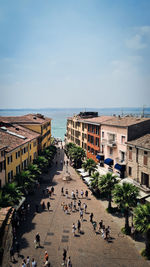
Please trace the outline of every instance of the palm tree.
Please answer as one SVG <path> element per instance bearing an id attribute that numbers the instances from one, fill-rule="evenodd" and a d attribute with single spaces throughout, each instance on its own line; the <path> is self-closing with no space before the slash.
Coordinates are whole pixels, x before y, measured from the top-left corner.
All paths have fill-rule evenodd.
<path id="1" fill-rule="evenodd" d="M 75 148 L 77 146 L 73 143 L 71 142 L 65 145 L 65 153 L 68 157 L 69 155 L 69 151 L 71 148 Z"/>
<path id="2" fill-rule="evenodd" d="M 70 154 L 72 161 L 73 159 L 74 165 L 75 168 L 80 168 L 85 157 L 86 156 L 85 153 L 84 149 L 80 147 L 76 146 L 77 147 L 72 147 L 69 151 L 69 156 Z"/>
<path id="3" fill-rule="evenodd" d="M 100 178 L 98 185 L 98 187 L 101 193 L 106 193 L 108 198 L 108 210 L 111 210 L 112 194 L 112 192 L 115 186 L 118 182 L 116 178 L 118 177 L 114 175 L 113 174 L 109 172 L 105 175 L 102 175 Z"/>
<path id="4" fill-rule="evenodd" d="M 146 256 L 150 258 L 150 204 L 148 203 L 143 205 L 138 205 L 134 210 L 134 215 L 133 220 L 135 228 L 142 233 L 145 233 L 145 250 L 143 254 L 145 253 L 145 257 Z"/>
<path id="5" fill-rule="evenodd" d="M 94 172 L 96 173 L 93 173 L 91 177 L 92 177 L 90 186 L 94 189 L 98 189 L 98 183 L 100 176 L 99 172 Z"/>
<path id="6" fill-rule="evenodd" d="M 17 204 L 22 197 L 22 194 L 17 186 L 17 183 L 15 182 L 11 183 L 8 183 L 3 187 L 2 192 L 2 197 L 5 197 L 6 194 L 7 198 L 8 200 L 9 198 L 10 204 Z"/>
<path id="7" fill-rule="evenodd" d="M 85 171 L 89 171 L 89 176 L 91 176 L 91 173 L 96 171 L 97 167 L 97 165 L 94 160 L 90 158 L 91 159 L 88 159 L 84 162 L 83 162 L 82 166 Z"/>
<path id="8" fill-rule="evenodd" d="M 41 173 L 41 172 L 37 164 L 30 164 L 29 166 L 28 164 L 28 169 L 31 173 L 32 174 L 36 176 L 37 178 Z"/>
<path id="9" fill-rule="evenodd" d="M 38 156 L 37 159 L 34 160 L 34 163 L 37 164 L 41 171 L 45 171 L 43 170 L 47 169 L 48 165 L 48 160 L 43 156 Z"/>
<path id="10" fill-rule="evenodd" d="M 139 189 L 135 186 L 132 184 L 128 183 L 124 183 L 121 185 L 116 185 L 114 190 L 113 193 L 114 200 L 115 202 L 119 207 L 120 208 L 124 210 L 125 222 L 125 229 L 127 233 L 129 230 L 129 213 L 131 208 L 136 206 L 137 202 L 137 198 L 139 194 Z"/>

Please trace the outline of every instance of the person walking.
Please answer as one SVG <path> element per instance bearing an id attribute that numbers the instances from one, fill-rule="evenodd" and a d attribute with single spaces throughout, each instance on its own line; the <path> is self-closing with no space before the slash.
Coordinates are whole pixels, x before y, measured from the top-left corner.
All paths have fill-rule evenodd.
<path id="1" fill-rule="evenodd" d="M 93 223 L 93 216 L 94 216 L 92 212 L 90 215 L 90 222 Z"/>
<path id="2" fill-rule="evenodd" d="M 83 220 L 83 210 L 81 208 L 80 213 L 80 218 L 82 222 Z"/>
<path id="3" fill-rule="evenodd" d="M 26 267 L 26 262 L 25 258 L 22 262 L 22 263 L 21 267 Z"/>
<path id="4" fill-rule="evenodd" d="M 81 224 L 80 220 L 78 220 L 77 225 L 78 233 L 80 233 Z"/>
<path id="5" fill-rule="evenodd" d="M 67 267 L 72 267 L 71 259 L 69 255 L 69 257 L 67 261 Z"/>
<path id="6" fill-rule="evenodd" d="M 81 202 L 79 198 L 78 203 L 78 208 L 80 211 L 81 207 Z"/>
<path id="7" fill-rule="evenodd" d="M 35 240 L 37 244 L 37 247 L 40 247 L 40 236 L 38 232 L 35 237 Z"/>
<path id="8" fill-rule="evenodd" d="M 54 196 L 54 187 L 52 185 L 51 190 L 51 191 Z"/>
<path id="9" fill-rule="evenodd" d="M 83 205 L 85 213 L 86 213 L 87 208 L 87 204 L 85 202 Z"/>
<path id="10" fill-rule="evenodd" d="M 68 198 L 68 189 L 66 189 L 65 194 L 66 194 L 66 198 Z"/>
<path id="11" fill-rule="evenodd" d="M 88 198 L 88 190 L 86 190 L 85 193 L 85 197 Z"/>
<path id="12" fill-rule="evenodd" d="M 99 230 L 100 232 L 103 227 L 103 221 L 102 219 L 99 223 Z"/>
<path id="13" fill-rule="evenodd" d="M 64 193 L 64 188 L 62 186 L 61 190 L 61 194 L 63 197 Z"/>
<path id="14" fill-rule="evenodd" d="M 10 258 L 13 263 L 15 260 L 14 254 L 14 250 L 13 247 L 11 247 L 10 252 Z"/>
<path id="15" fill-rule="evenodd" d="M 50 209 L 50 202 L 48 200 L 47 205 L 48 212 Z"/>
<path id="16" fill-rule="evenodd" d="M 45 261 L 48 261 L 49 257 L 47 251 L 45 251 L 44 258 Z"/>
<path id="17" fill-rule="evenodd" d="M 84 193 L 82 189 L 81 192 L 81 197 L 83 198 Z"/>
<path id="18" fill-rule="evenodd" d="M 66 261 L 67 254 L 67 250 L 65 249 L 63 249 L 63 261 L 62 265 L 65 265 Z"/>
<path id="19" fill-rule="evenodd" d="M 28 267 L 30 267 L 30 258 L 31 257 L 27 256 L 26 265 Z"/>
<path id="20" fill-rule="evenodd" d="M 72 230 L 73 236 L 75 236 L 75 232 L 76 228 L 74 222 L 72 225 Z"/>
<path id="21" fill-rule="evenodd" d="M 97 224 L 95 220 L 92 224 L 93 225 L 93 229 L 96 235 L 96 232 Z"/>
<path id="22" fill-rule="evenodd" d="M 32 258 L 32 262 L 31 263 L 32 267 L 37 267 L 37 264 L 34 258 Z"/>

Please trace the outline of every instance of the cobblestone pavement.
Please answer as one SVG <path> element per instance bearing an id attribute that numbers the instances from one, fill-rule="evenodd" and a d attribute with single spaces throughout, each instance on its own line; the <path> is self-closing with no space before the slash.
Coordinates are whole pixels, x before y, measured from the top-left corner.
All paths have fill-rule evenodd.
<path id="1" fill-rule="evenodd" d="M 48 252 L 51 265 L 54 267 L 61 266 L 62 258 L 63 248 L 67 249 L 67 257 L 71 255 L 72 267 L 109 267 L 107 266 L 115 267 L 121 266 L 122 267 L 130 266 L 135 267 L 141 266 L 143 267 L 150 266 L 141 256 L 130 239 L 120 233 L 120 228 L 111 215 L 106 213 L 103 203 L 95 198 L 89 190 L 89 199 L 81 199 L 82 203 L 87 203 L 87 214 L 84 213 L 83 219 L 84 219 L 81 225 L 82 234 L 76 234 L 75 238 L 72 233 L 72 222 L 76 224 L 79 217 L 79 212 L 77 211 L 70 214 L 65 214 L 61 206 L 62 202 L 68 203 L 71 202 L 71 191 L 78 189 L 80 194 L 81 188 L 85 191 L 87 187 L 73 168 L 69 166 L 69 171 L 71 175 L 72 179 L 70 182 L 62 181 L 66 171 L 65 166 L 62 168 L 60 161 L 64 156 L 62 149 L 57 157 L 58 165 L 54 165 L 45 177 L 47 183 L 43 184 L 34 195 L 30 197 L 31 209 L 27 219 L 22 223 L 18 232 L 18 239 L 21 245 L 21 249 L 20 253 L 22 258 L 27 256 L 34 257 L 37 262 L 37 266 L 43 266 L 44 256 L 45 249 Z M 90 212 L 94 212 L 94 220 L 99 222 L 102 218 L 106 226 L 110 225 L 112 238 L 110 243 L 104 240 L 99 233 L 95 234 L 89 219 Z M 43 203 L 43 199 L 47 203 L 48 198 L 43 196 L 42 190 L 49 185 L 53 185 L 55 190 L 54 194 L 51 198 L 51 209 L 49 212 L 46 210 L 35 213 L 35 204 Z M 41 247 L 36 249 L 34 246 L 34 240 L 37 232 L 39 232 L 41 239 Z M 61 195 L 61 186 L 68 189 L 70 198 L 66 199 L 66 197 Z M 20 257 L 15 264 L 10 264 L 10 266 L 21 266 L 22 259 Z"/>

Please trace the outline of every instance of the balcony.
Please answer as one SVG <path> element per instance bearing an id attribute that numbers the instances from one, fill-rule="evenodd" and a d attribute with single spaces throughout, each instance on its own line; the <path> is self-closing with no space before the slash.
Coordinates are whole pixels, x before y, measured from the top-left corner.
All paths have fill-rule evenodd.
<path id="1" fill-rule="evenodd" d="M 112 147 L 116 147 L 117 145 L 116 141 L 114 140 L 108 140 L 107 142 L 107 146 Z"/>

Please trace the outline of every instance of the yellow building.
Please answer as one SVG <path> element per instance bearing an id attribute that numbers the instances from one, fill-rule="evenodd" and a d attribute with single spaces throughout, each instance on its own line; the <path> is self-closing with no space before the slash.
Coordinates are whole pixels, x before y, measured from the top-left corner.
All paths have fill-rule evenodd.
<path id="1" fill-rule="evenodd" d="M 33 131 L 39 134 L 38 141 L 38 154 L 45 148 L 51 145 L 51 119 L 46 117 L 41 114 L 28 114 L 23 116 L 7 117 L 0 117 L 0 122 L 6 123 L 10 123 L 13 125 L 15 124 L 20 125 Z"/>
<path id="2" fill-rule="evenodd" d="M 1 143 L 5 146 L 5 181 L 7 182 L 11 182 L 14 176 L 22 170 L 26 168 L 28 164 L 33 162 L 33 160 L 37 157 L 38 153 L 38 140 L 40 136 L 39 134 L 35 132 L 16 124 L 11 125 L 6 123 L 5 122 L 5 126 L 1 126 L 0 129 L 0 139 Z M 1 177 L 1 172 L 0 174 L 0 179 Z"/>

